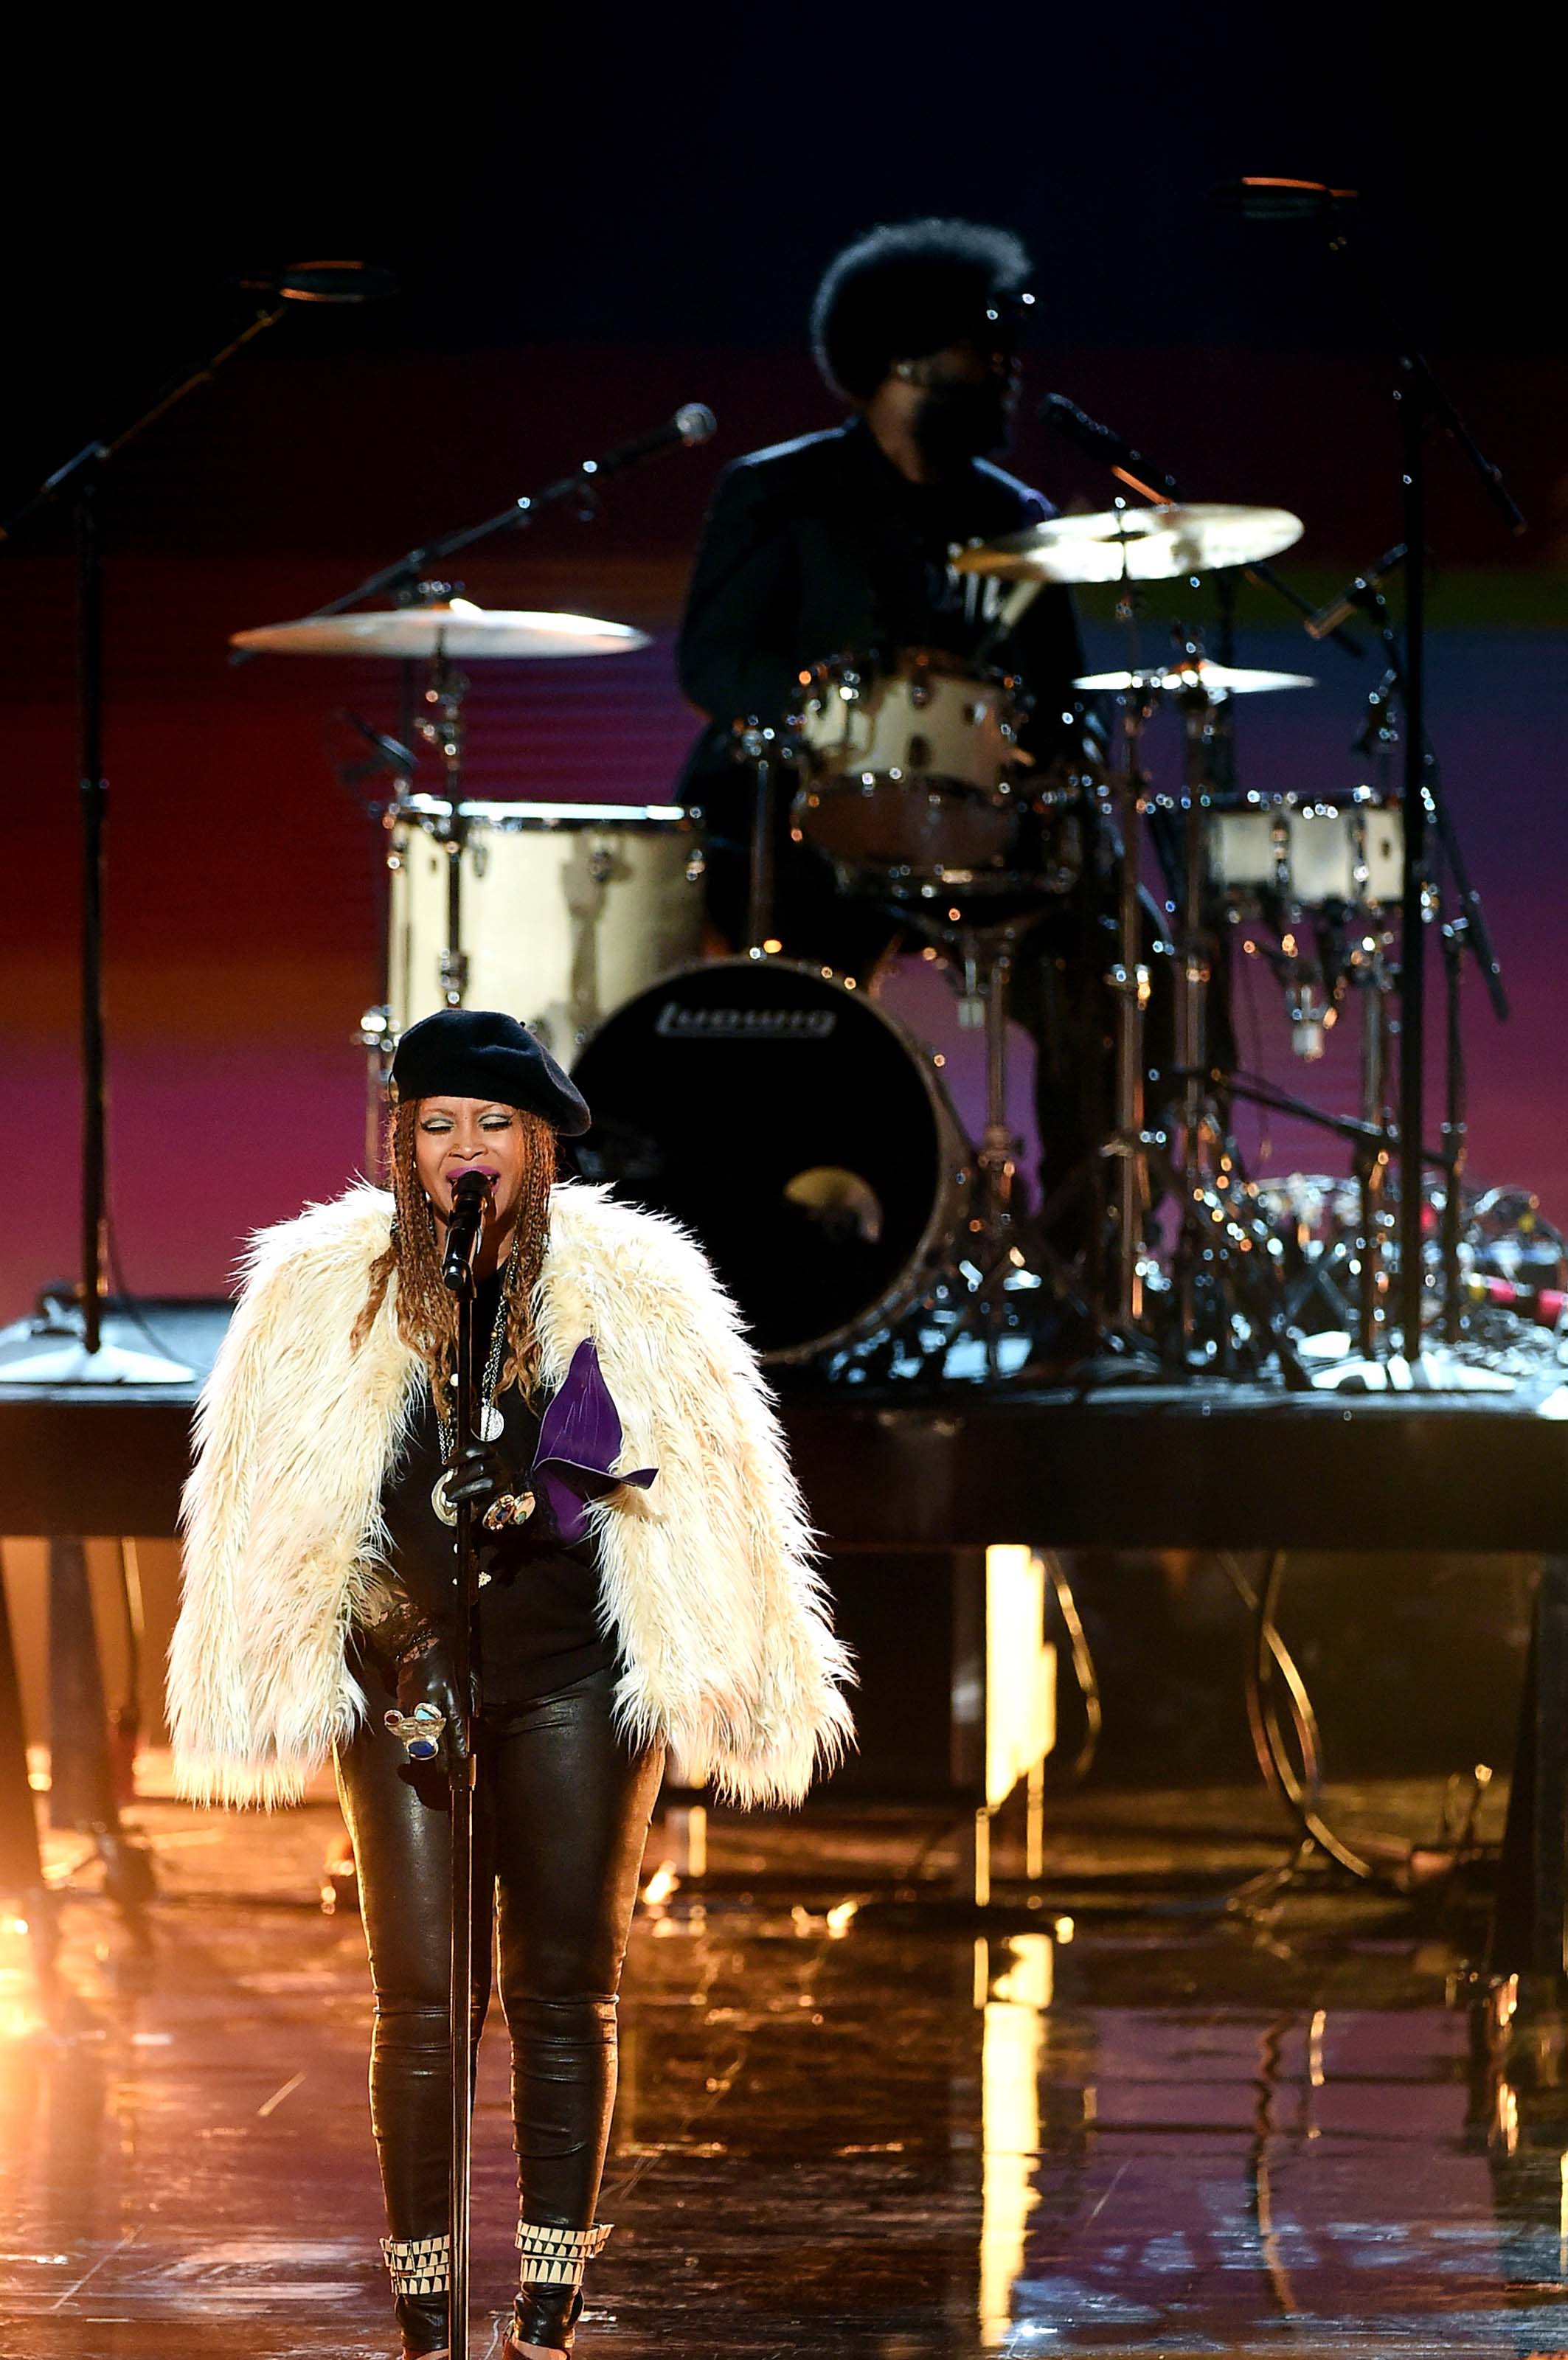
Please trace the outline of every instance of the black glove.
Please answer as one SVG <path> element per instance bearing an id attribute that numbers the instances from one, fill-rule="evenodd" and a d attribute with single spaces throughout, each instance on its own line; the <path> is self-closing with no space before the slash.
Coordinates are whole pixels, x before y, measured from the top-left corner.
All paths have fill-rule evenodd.
<path id="1" fill-rule="evenodd" d="M 476 1522 L 479 1522 L 496 1499 L 518 1489 L 499 1452 L 490 1444 L 474 1439 L 444 1480 L 444 1495 L 453 1508 L 465 1502 L 472 1508 Z"/>
<path id="2" fill-rule="evenodd" d="M 434 1740 L 439 1757 L 452 1776 L 468 1756 L 468 1716 L 459 1709 L 457 1686 L 450 1643 L 435 1625 L 424 1622 L 406 1642 L 395 1659 L 398 1715 L 411 1720 L 422 1705 L 440 1716 L 442 1726 Z M 479 1701 L 477 1676 L 470 1676 L 469 1714 L 477 1714 Z M 433 1756 L 411 1754 L 411 1759 L 430 1759 Z M 408 1740 L 401 1728 L 395 1732 Z"/>

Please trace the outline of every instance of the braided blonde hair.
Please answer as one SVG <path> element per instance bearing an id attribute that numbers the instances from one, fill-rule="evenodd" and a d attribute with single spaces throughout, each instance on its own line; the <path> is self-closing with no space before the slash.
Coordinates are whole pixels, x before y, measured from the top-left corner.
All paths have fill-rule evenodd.
<path id="1" fill-rule="evenodd" d="M 445 1389 L 453 1371 L 456 1337 L 455 1301 L 443 1283 L 435 1220 L 416 1168 L 418 1100 L 399 1102 L 389 1120 L 389 1155 L 395 1207 L 390 1242 L 370 1269 L 368 1298 L 356 1321 L 351 1340 L 356 1350 L 363 1344 L 381 1309 L 394 1275 L 396 1323 L 400 1338 L 423 1360 L 433 1388 Z M 508 1330 L 498 1390 L 515 1384 L 527 1393 L 537 1377 L 540 1347 L 532 1317 L 532 1295 L 542 1271 L 548 1236 L 551 1193 L 555 1175 L 555 1134 L 546 1120 L 526 1109 L 518 1109 L 525 1144 L 523 1185 L 517 1217 L 517 1251 L 506 1268 L 503 1312 Z"/>

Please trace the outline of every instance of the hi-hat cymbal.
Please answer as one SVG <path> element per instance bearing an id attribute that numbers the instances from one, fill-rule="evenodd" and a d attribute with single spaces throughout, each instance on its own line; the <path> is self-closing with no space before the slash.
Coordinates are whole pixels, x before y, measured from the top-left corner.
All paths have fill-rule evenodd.
<path id="1" fill-rule="evenodd" d="M 1136 672 L 1118 671 L 1078 677 L 1072 683 L 1076 689 L 1120 694 L 1134 689 L 1155 689 L 1174 694 L 1195 685 L 1211 694 L 1242 694 L 1316 685 L 1315 677 L 1274 671 L 1228 667 L 1197 658 L 1179 666 L 1151 668 Z"/>
<path id="2" fill-rule="evenodd" d="M 543 659 L 624 653 L 649 645 L 649 634 L 620 623 L 586 616 L 524 610 L 488 610 L 460 597 L 447 603 L 303 619 L 237 632 L 231 645 L 253 652 L 416 659 L 442 654 L 459 660 Z"/>
<path id="3" fill-rule="evenodd" d="M 1067 585 L 1162 579 L 1260 563 L 1291 546 L 1305 530 L 1299 519 L 1286 510 L 1233 504 L 1172 504 L 1050 519 L 1023 532 L 991 541 L 976 541 L 953 552 L 956 570 L 1013 580 L 1036 579 Z"/>

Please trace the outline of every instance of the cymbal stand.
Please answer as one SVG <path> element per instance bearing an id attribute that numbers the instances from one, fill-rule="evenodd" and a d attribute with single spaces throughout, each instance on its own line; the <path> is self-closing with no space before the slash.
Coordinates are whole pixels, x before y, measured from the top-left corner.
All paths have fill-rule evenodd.
<path id="1" fill-rule="evenodd" d="M 433 660 L 429 684 L 422 694 L 426 711 L 415 719 L 415 733 L 434 749 L 443 770 L 443 796 L 447 807 L 433 831 L 446 852 L 447 945 L 440 962 L 440 978 L 446 1007 L 462 1007 L 469 981 L 469 961 L 463 945 L 462 864 L 468 826 L 462 795 L 465 728 L 462 702 L 470 683 L 467 676 L 451 666 L 442 648 Z"/>
<path id="2" fill-rule="evenodd" d="M 1354 1148 L 1359 1207 L 1357 1318 L 1357 1346 L 1362 1360 L 1379 1360 L 1387 1332 L 1388 1273 L 1386 1250 L 1389 1219 L 1386 1204 L 1386 1183 L 1397 1132 L 1388 1102 L 1389 974 L 1383 952 L 1376 947 L 1371 953 L 1353 955 L 1353 972 L 1364 984 L 1361 1046 L 1363 1135 Z M 1364 913 L 1366 923 L 1377 923 L 1370 912 Z"/>
<path id="3" fill-rule="evenodd" d="M 1179 1119 L 1179 1151 L 1176 1160 L 1182 1197 L 1180 1229 L 1175 1251 L 1176 1295 L 1183 1359 L 1190 1364 L 1200 1357 L 1197 1307 L 1198 1273 L 1207 1250 L 1212 1254 L 1205 1202 L 1209 1172 L 1205 1144 L 1224 1136 L 1218 1109 L 1207 1087 L 1207 998 L 1212 973 L 1212 938 L 1205 922 L 1207 860 L 1205 817 L 1209 806 L 1217 708 L 1226 700 L 1194 682 L 1178 692 L 1185 735 L 1180 930 L 1178 945 L 1175 1031 L 1176 1065 L 1183 1075 Z"/>
<path id="4" fill-rule="evenodd" d="M 1114 775 L 1113 803 L 1119 836 L 1117 862 L 1117 956 L 1107 978 L 1115 1009 L 1115 1130 L 1104 1151 L 1114 1165 L 1113 1194 L 1116 1321 L 1123 1328 L 1137 1327 L 1143 1319 L 1145 1226 L 1149 1198 L 1145 1108 L 1145 1019 L 1150 993 L 1150 973 L 1144 963 L 1140 886 L 1142 825 L 1148 781 L 1142 766 L 1142 738 L 1158 699 L 1157 689 L 1138 683 L 1120 695 L 1122 760 Z"/>

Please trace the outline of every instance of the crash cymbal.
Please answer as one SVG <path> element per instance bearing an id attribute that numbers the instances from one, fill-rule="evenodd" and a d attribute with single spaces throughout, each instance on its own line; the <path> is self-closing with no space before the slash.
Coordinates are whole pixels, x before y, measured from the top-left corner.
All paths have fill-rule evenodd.
<path id="1" fill-rule="evenodd" d="M 307 618 L 242 631 L 232 636 L 231 646 L 253 652 L 416 659 L 442 654 L 459 660 L 525 660 L 624 653 L 649 645 L 649 635 L 624 624 L 585 616 L 525 610 L 487 610 L 466 599 L 455 598 L 449 603 Z"/>
<path id="2" fill-rule="evenodd" d="M 1273 557 L 1297 541 L 1304 529 L 1299 518 L 1285 510 L 1236 504 L 1169 504 L 1048 519 L 1019 534 L 970 543 L 953 552 L 956 570 L 1013 580 L 1036 579 L 1066 585 L 1162 579 L 1245 565 Z"/>
<path id="3" fill-rule="evenodd" d="M 1293 688 L 1304 688 L 1317 684 L 1314 677 L 1274 671 L 1227 667 L 1199 658 L 1178 667 L 1156 667 L 1137 672 L 1119 671 L 1079 677 L 1072 683 L 1076 689 L 1122 694 L 1133 688 L 1152 688 L 1174 694 L 1196 685 L 1212 694 L 1242 694 Z"/>

